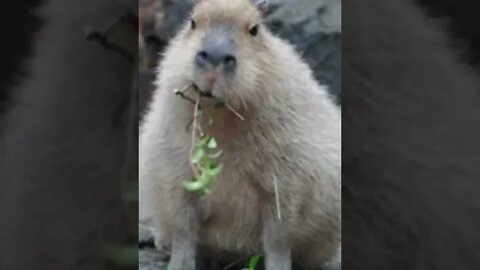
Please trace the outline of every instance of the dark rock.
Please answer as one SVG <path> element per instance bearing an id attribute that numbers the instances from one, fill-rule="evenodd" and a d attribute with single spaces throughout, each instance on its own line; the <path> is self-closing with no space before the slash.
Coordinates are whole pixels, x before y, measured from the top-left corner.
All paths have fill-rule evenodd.
<path id="1" fill-rule="evenodd" d="M 267 14 L 266 21 L 269 29 L 295 46 L 297 50 L 304 58 L 313 70 L 316 78 L 319 82 L 328 86 L 331 94 L 340 105 L 341 83 L 341 29 L 340 25 L 341 19 L 340 0 L 303 0 L 297 1 L 271 0 L 271 9 Z"/>
<path id="2" fill-rule="evenodd" d="M 139 252 L 139 264 L 138 266 L 140 270 L 155 270 L 166 269 L 167 263 L 166 258 L 167 260 L 167 256 L 161 253 L 154 249 L 148 248 L 150 249 L 140 249 Z"/>

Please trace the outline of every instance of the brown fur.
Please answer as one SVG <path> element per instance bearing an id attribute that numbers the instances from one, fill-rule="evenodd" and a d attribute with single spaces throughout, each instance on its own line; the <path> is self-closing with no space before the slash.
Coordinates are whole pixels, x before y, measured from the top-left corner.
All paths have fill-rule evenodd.
<path id="1" fill-rule="evenodd" d="M 193 270 L 196 264 L 192 261 L 198 244 L 248 255 L 259 253 L 266 254 L 266 270 L 291 269 L 290 252 L 294 261 L 307 267 L 318 268 L 333 255 L 340 245 L 341 213 L 341 112 L 329 97 L 325 88 L 315 81 L 311 70 L 290 45 L 273 35 L 261 24 L 262 14 L 249 0 L 203 0 L 194 8 L 193 15 L 197 23 L 196 29 L 191 30 L 188 22 L 171 42 L 160 65 L 156 92 L 141 128 L 140 155 L 141 217 L 151 217 L 157 244 L 163 243 L 172 248 L 171 267 L 179 267 L 183 270 Z M 189 163 L 191 135 L 185 128 L 192 118 L 194 105 L 174 95 L 174 91 L 192 83 L 194 71 L 193 59 L 210 24 L 213 20 L 234 23 L 236 50 L 238 65 L 234 79 L 225 84 L 225 101 L 242 114 L 246 121 L 242 121 L 226 108 L 215 112 L 214 127 L 209 132 L 217 138 L 220 147 L 224 152 L 220 160 L 225 168 L 215 182 L 213 194 L 200 198 L 182 188 L 181 181 L 193 178 Z M 278 218 L 274 187 L 276 177 L 282 218 Z M 261 23 L 257 37 L 247 34 L 250 26 Z"/>

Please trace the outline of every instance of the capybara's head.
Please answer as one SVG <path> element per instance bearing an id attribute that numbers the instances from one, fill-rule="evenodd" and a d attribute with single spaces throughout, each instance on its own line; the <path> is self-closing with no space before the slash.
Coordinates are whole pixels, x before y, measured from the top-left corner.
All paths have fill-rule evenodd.
<path id="1" fill-rule="evenodd" d="M 260 78 L 260 74 L 266 69 L 265 65 L 270 64 L 264 55 L 269 50 L 266 41 L 269 33 L 262 21 L 267 3 L 259 0 L 197 0 L 188 22 L 186 22 L 176 39 L 178 46 L 182 47 L 182 53 L 178 60 L 187 62 L 178 63 L 186 69 L 186 73 L 199 91 L 231 104 L 240 105 L 245 102 L 247 98 L 256 98 L 251 92 L 258 91 Z"/>

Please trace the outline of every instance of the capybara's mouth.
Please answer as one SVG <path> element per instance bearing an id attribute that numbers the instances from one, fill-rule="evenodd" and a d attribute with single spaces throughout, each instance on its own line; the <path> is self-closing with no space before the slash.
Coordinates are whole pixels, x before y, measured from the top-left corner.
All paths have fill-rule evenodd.
<path id="1" fill-rule="evenodd" d="M 204 91 L 200 89 L 197 85 L 198 84 L 193 83 L 193 89 L 202 97 L 211 98 L 216 99 L 216 97 L 212 95 L 212 93 L 208 91 Z"/>

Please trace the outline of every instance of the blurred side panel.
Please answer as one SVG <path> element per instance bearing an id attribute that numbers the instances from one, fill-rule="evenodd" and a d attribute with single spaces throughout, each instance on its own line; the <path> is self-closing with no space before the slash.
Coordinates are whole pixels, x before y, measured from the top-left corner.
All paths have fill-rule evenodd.
<path id="1" fill-rule="evenodd" d="M 53 270 L 62 269 L 136 269 L 137 257 L 127 246 L 137 242 L 137 203 L 131 193 L 136 193 L 137 143 L 137 97 L 136 84 L 138 31 L 137 22 L 137 2 L 128 0 L 87 0 L 83 1 L 63 0 L 12 1 L 14 9 L 2 8 L 2 18 L 9 20 L 2 27 L 1 63 L 2 73 L 0 87 L 2 110 L 0 114 L 0 212 L 2 216 L 0 223 L 0 269 L 18 270 L 45 269 Z"/>
<path id="2" fill-rule="evenodd" d="M 479 269 L 480 225 L 480 145 L 480 93 L 479 74 L 470 65 L 466 55 L 452 48 L 452 33 L 426 16 L 427 12 L 411 1 L 344 0 L 342 13 L 343 21 L 343 86 L 342 93 L 343 115 L 342 171 L 343 179 L 342 204 L 343 244 L 342 253 L 343 269 L 410 269 Z"/>

